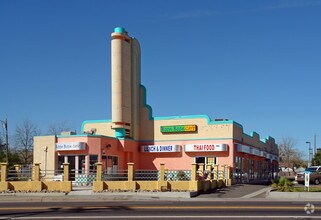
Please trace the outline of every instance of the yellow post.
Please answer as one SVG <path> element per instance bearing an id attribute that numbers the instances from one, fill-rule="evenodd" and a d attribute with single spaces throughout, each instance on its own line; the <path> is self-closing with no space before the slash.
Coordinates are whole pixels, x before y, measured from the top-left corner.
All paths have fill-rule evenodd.
<path id="1" fill-rule="evenodd" d="M 40 181 L 40 163 L 35 163 L 33 167 L 33 176 L 32 181 Z"/>
<path id="2" fill-rule="evenodd" d="M 212 165 L 208 164 L 206 165 L 206 169 L 208 173 L 207 180 L 211 180 L 212 178 L 212 172 L 211 174 Z"/>
<path id="3" fill-rule="evenodd" d="M 218 180 L 218 165 L 214 165 L 214 180 Z"/>
<path id="4" fill-rule="evenodd" d="M 196 165 L 194 162 L 192 165 L 192 172 L 191 177 L 191 181 L 196 181 L 196 175 L 197 177 L 196 173 L 197 173 Z"/>
<path id="5" fill-rule="evenodd" d="M 166 164 L 162 163 L 160 165 L 160 180 L 158 181 L 165 181 L 165 165 Z"/>
<path id="6" fill-rule="evenodd" d="M 222 178 L 221 179 L 225 180 L 228 178 L 224 175 L 226 174 L 225 171 L 227 165 L 223 165 L 221 166 Z"/>
<path id="7" fill-rule="evenodd" d="M 202 177 L 204 176 L 204 163 L 200 163 L 198 164 L 199 166 L 199 176 Z"/>
<path id="8" fill-rule="evenodd" d="M 6 182 L 7 178 L 7 165 L 9 164 L 5 163 L 1 163 L 1 182 Z"/>
<path id="9" fill-rule="evenodd" d="M 230 186 L 232 181 L 231 182 L 230 173 L 230 166 L 227 165 L 227 185 Z"/>
<path id="10" fill-rule="evenodd" d="M 128 167 L 128 181 L 133 181 L 134 179 L 134 170 L 133 169 L 134 163 L 127 163 Z"/>
<path id="11" fill-rule="evenodd" d="M 63 168 L 64 174 L 63 181 L 69 181 L 69 163 L 63 163 Z"/>
<path id="12" fill-rule="evenodd" d="M 14 165 L 16 173 L 18 178 L 20 178 L 21 174 L 21 165 Z"/>
<path id="13" fill-rule="evenodd" d="M 102 181 L 102 164 L 103 163 L 99 162 L 97 163 L 96 164 L 97 168 L 96 181 Z"/>

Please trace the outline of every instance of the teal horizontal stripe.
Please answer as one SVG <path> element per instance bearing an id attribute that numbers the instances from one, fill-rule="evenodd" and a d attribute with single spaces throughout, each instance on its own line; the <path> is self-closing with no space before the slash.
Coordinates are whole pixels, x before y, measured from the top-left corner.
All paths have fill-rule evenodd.
<path id="1" fill-rule="evenodd" d="M 85 120 L 82 124 L 81 128 L 81 132 L 84 132 L 84 126 L 87 124 L 102 123 L 110 123 L 111 122 L 110 118 L 109 120 Z"/>

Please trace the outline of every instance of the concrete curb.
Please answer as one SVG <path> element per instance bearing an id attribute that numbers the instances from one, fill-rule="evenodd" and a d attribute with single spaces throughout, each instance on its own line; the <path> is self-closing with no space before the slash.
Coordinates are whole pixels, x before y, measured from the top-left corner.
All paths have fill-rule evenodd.
<path id="1" fill-rule="evenodd" d="M 92 195 L 99 196 L 128 196 L 135 197 L 139 196 L 142 197 L 161 198 L 190 198 L 197 195 L 197 192 L 104 192 L 100 193 L 92 193 Z"/>
<path id="2" fill-rule="evenodd" d="M 196 192 L 104 192 L 98 193 L 90 191 L 81 192 L 73 191 L 69 193 L 41 193 L 43 192 L 35 193 L 19 193 L 21 192 L 13 193 L 0 193 L 0 201 L 2 197 L 3 198 L 16 198 L 21 197 L 19 198 L 26 197 L 24 198 L 30 197 L 42 199 L 57 197 L 68 199 L 77 198 L 83 198 L 85 197 L 93 199 L 110 198 L 124 198 L 126 199 L 131 198 L 135 199 L 136 198 L 169 198 L 184 199 L 193 197 L 199 194 Z"/>
<path id="3" fill-rule="evenodd" d="M 319 199 L 320 201 L 321 197 L 321 193 L 319 192 L 278 192 L 268 191 L 267 194 L 266 198 L 279 199 Z"/>

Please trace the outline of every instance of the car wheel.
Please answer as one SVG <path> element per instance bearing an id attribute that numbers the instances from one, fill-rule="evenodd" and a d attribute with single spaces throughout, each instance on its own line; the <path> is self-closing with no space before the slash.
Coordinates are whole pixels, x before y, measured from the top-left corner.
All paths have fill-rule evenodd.
<path id="1" fill-rule="evenodd" d="M 319 185 L 320 182 L 319 179 L 315 179 L 314 183 L 316 184 L 314 185 Z"/>

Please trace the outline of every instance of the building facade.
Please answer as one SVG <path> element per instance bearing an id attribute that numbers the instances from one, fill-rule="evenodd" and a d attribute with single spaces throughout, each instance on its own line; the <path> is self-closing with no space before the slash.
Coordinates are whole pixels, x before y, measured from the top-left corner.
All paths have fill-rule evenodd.
<path id="1" fill-rule="evenodd" d="M 224 119 L 211 119 L 206 115 L 173 116 L 169 117 L 153 117 L 151 106 L 147 105 L 146 88 L 141 84 L 140 47 L 137 39 L 130 37 L 124 28 L 116 28 L 111 35 L 112 61 L 111 73 L 112 77 L 112 115 L 111 120 L 87 120 L 82 123 L 81 133 L 77 134 L 70 132 L 65 132 L 57 136 L 39 136 L 34 139 L 34 163 L 40 163 L 43 170 L 59 170 L 64 162 L 70 163 L 70 168 L 75 171 L 74 175 L 85 175 L 88 170 L 94 170 L 96 162 L 101 162 L 106 173 L 127 169 L 127 162 L 134 162 L 135 169 L 158 170 L 161 163 L 165 163 L 167 169 L 184 170 L 190 169 L 192 163 L 202 163 L 221 166 L 226 165 L 230 166 L 235 181 L 242 181 L 261 180 L 271 178 L 274 172 L 278 171 L 278 148 L 273 137 L 262 139 L 255 131 L 249 135 L 244 133 L 242 125 L 232 120 Z"/>

